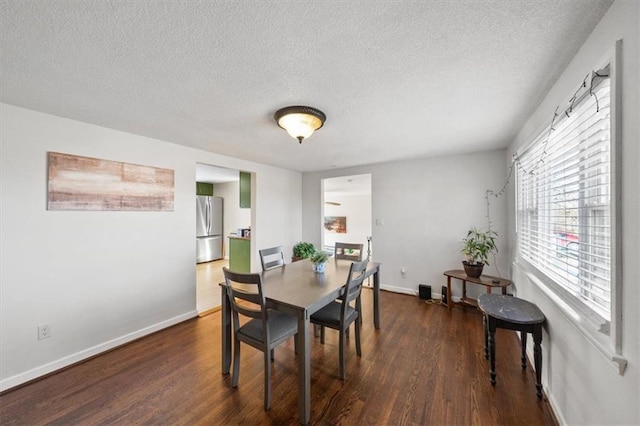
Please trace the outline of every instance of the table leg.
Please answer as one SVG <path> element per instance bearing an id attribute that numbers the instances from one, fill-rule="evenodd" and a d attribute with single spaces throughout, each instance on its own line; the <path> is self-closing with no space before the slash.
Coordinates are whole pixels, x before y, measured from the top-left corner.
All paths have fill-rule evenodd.
<path id="1" fill-rule="evenodd" d="M 380 288 L 379 267 L 373 275 L 374 280 L 374 292 L 373 296 L 374 302 L 374 325 L 375 329 L 380 329 L 380 308 L 379 304 L 380 294 Z"/>
<path id="2" fill-rule="evenodd" d="M 488 337 L 488 331 L 487 316 L 485 313 L 483 316 L 483 326 L 484 346 L 484 355 L 487 360 L 489 358 Z"/>
<path id="3" fill-rule="evenodd" d="M 527 366 L 526 361 L 526 356 L 527 338 L 527 334 L 524 330 L 520 332 L 521 340 L 521 345 L 522 349 L 521 354 L 521 364 L 523 369 L 526 369 Z"/>
<path id="4" fill-rule="evenodd" d="M 310 392 L 310 346 L 309 319 L 307 312 L 303 312 L 302 318 L 298 318 L 298 332 L 297 336 L 298 342 L 298 396 L 299 420 L 301 424 L 308 424 L 310 421 L 310 403 L 311 399 Z"/>
<path id="5" fill-rule="evenodd" d="M 488 321 L 488 329 L 489 327 L 488 336 L 489 349 L 490 371 L 490 381 L 492 385 L 496 384 L 495 359 L 495 340 L 496 324 L 495 319 L 489 316 Z"/>
<path id="6" fill-rule="evenodd" d="M 538 399 L 542 399 L 542 385 L 541 381 L 542 365 L 541 340 L 542 341 L 542 324 L 536 324 L 533 329 L 534 349 L 534 359 L 536 374 L 536 391 Z"/>
<path id="7" fill-rule="evenodd" d="M 221 334 L 222 360 L 222 374 L 225 375 L 229 374 L 231 362 L 231 310 L 230 303 L 228 299 L 226 289 L 225 287 L 221 287 L 221 302 L 222 330 Z"/>
<path id="8" fill-rule="evenodd" d="M 453 307 L 453 303 L 451 297 L 451 278 L 449 275 L 447 278 L 447 302 L 448 310 L 451 311 Z"/>

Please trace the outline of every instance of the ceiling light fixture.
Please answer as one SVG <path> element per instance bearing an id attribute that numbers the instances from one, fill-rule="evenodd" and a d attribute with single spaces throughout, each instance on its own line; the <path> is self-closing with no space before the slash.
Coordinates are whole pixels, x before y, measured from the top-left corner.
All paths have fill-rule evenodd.
<path id="1" fill-rule="evenodd" d="M 281 109 L 275 112 L 274 118 L 279 127 L 285 130 L 301 144 L 303 139 L 310 137 L 314 131 L 322 127 L 326 119 L 326 115 L 321 111 L 315 108 L 306 106 L 290 106 Z"/>

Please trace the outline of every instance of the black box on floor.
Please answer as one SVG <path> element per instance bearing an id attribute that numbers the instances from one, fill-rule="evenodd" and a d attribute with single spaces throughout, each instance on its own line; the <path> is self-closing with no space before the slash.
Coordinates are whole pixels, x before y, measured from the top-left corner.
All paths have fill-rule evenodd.
<path id="1" fill-rule="evenodd" d="M 419 298 L 424 300 L 428 300 L 432 299 L 431 290 L 431 286 L 427 285 L 419 285 Z"/>
<path id="2" fill-rule="evenodd" d="M 447 305 L 447 288 L 446 286 L 442 286 L 441 291 L 441 303 L 445 305 Z"/>

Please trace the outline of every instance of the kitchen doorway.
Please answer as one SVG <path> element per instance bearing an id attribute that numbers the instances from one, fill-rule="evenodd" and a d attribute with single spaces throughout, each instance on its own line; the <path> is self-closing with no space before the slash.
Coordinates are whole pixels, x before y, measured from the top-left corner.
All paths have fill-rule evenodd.
<path id="1" fill-rule="evenodd" d="M 363 244 L 363 250 L 362 259 L 373 256 L 372 237 L 372 203 L 371 174 L 355 175 L 323 179 L 323 208 L 324 228 L 322 234 L 322 246 L 324 250 L 332 253 L 336 242 L 358 243 Z"/>
<path id="2" fill-rule="evenodd" d="M 224 280 L 222 268 L 229 265 L 229 235 L 236 233 L 238 228 L 249 228 L 251 223 L 251 208 L 240 208 L 240 171 L 208 164 L 196 163 L 196 200 L 202 194 L 212 196 L 216 199 L 221 199 L 221 230 L 219 234 L 220 253 L 208 256 L 202 254 L 202 240 L 211 237 L 197 237 L 202 230 L 196 230 L 196 241 L 198 246 L 196 264 L 196 306 L 198 314 L 202 316 L 219 310 L 221 305 L 221 292 L 218 284 Z M 211 225 L 210 230 L 217 227 Z M 211 210 L 205 207 L 201 210 Z M 211 250 L 213 254 L 217 250 Z"/>

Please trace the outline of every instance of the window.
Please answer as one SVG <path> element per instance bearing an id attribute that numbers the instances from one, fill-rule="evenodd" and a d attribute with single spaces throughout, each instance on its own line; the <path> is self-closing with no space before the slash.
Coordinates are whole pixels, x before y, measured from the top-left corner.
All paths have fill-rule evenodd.
<path id="1" fill-rule="evenodd" d="M 615 231 L 613 187 L 615 180 L 611 132 L 611 83 L 608 66 L 585 80 L 585 85 L 572 99 L 566 112 L 559 113 L 552 124 L 539 135 L 525 152 L 517 157 L 517 228 L 518 258 L 526 262 L 551 285 L 551 290 L 564 301 L 576 307 L 598 326 L 600 333 L 609 334 L 613 311 L 614 241 Z"/>

